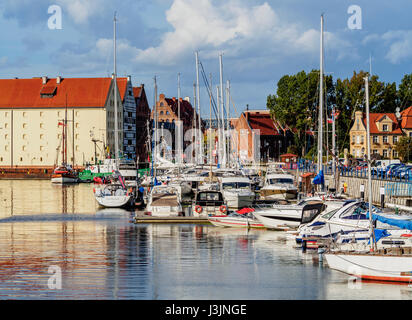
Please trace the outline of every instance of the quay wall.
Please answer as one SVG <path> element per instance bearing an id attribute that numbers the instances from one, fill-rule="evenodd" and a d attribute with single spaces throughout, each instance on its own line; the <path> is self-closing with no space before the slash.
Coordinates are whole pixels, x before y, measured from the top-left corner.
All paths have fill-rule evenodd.
<path id="1" fill-rule="evenodd" d="M 412 183 L 372 179 L 372 203 L 380 206 L 381 198 L 381 188 L 384 188 L 385 192 L 385 203 L 389 203 L 406 206 L 412 206 Z M 364 192 L 365 200 L 368 200 L 368 178 L 353 177 L 339 176 L 339 192 L 346 181 L 347 185 L 346 195 L 355 198 L 361 198 L 361 185 L 364 185 Z M 325 175 L 325 185 L 334 186 L 334 177 L 330 175 Z"/>

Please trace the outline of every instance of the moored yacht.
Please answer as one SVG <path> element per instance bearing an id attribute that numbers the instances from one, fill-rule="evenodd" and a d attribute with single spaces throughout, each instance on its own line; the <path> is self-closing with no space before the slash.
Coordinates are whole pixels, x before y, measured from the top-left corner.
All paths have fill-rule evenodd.
<path id="1" fill-rule="evenodd" d="M 298 191 L 296 186 L 294 184 L 294 176 L 290 174 L 284 173 L 271 173 L 266 175 L 263 186 L 260 190 L 260 194 L 261 198 L 266 200 L 277 199 L 282 199 L 286 200 L 291 199 L 296 199 Z"/>
<path id="2" fill-rule="evenodd" d="M 252 205 L 255 198 L 255 194 L 251 187 L 251 183 L 250 179 L 246 177 L 241 177 L 236 176 L 232 177 L 220 177 L 220 187 L 224 198 L 229 208 L 241 208 L 246 207 Z"/>

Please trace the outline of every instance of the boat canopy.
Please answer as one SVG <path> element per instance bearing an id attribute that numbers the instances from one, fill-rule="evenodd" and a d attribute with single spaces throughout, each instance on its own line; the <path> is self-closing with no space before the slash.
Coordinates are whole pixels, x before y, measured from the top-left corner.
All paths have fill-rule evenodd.
<path id="1" fill-rule="evenodd" d="M 372 216 L 373 220 L 376 220 L 389 225 L 398 227 L 401 229 L 412 230 L 412 220 L 406 219 L 401 219 L 384 217 L 379 215 L 373 214 Z M 369 211 L 367 214 L 367 218 L 369 219 Z"/>

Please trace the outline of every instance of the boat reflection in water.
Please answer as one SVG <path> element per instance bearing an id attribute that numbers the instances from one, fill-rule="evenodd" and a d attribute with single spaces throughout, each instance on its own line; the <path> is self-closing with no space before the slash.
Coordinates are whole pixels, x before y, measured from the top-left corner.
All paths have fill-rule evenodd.
<path id="1" fill-rule="evenodd" d="M 239 299 L 382 299 L 382 291 L 393 290 L 391 298 L 410 299 L 411 295 L 402 293 L 407 286 L 394 286 L 389 289 L 381 290 L 380 284 L 362 283 L 362 288 L 357 290 L 348 289 L 348 277 L 301 258 L 310 256 L 294 248 L 275 231 L 231 228 L 221 228 L 210 225 L 178 224 L 134 224 L 130 222 L 132 215 L 126 210 L 96 208 L 94 198 L 89 186 L 82 184 L 72 187 L 53 186 L 49 181 L 4 181 L 0 182 L 1 215 L 0 220 L 0 299 L 178 299 Z M 52 274 L 48 272 L 52 265 L 61 269 L 61 289 L 49 288 L 49 281 Z"/>

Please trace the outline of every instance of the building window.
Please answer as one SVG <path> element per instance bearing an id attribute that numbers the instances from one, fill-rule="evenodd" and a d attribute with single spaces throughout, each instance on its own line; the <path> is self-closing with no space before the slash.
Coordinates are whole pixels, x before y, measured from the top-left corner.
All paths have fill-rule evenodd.
<path id="1" fill-rule="evenodd" d="M 359 144 L 360 142 L 360 136 L 356 136 L 356 143 Z"/>
<path id="2" fill-rule="evenodd" d="M 77 128 L 79 128 L 79 123 L 76 123 L 75 126 Z"/>
<path id="3" fill-rule="evenodd" d="M 375 149 L 371 152 L 375 155 L 378 154 L 378 150 Z"/>
<path id="4" fill-rule="evenodd" d="M 20 162 L 24 161 L 23 160 L 22 156 L 21 158 L 20 156 Z"/>
<path id="5" fill-rule="evenodd" d="M 383 136 L 383 143 L 388 143 L 388 136 Z"/>
<path id="6" fill-rule="evenodd" d="M 27 117 L 27 112 L 23 112 L 23 117 Z"/>
<path id="7" fill-rule="evenodd" d="M 22 146 L 22 150 L 25 151 L 26 150 L 26 146 Z"/>
<path id="8" fill-rule="evenodd" d="M 6 141 L 8 138 L 8 134 L 4 134 L 6 135 L 4 136 Z"/>
<path id="9" fill-rule="evenodd" d="M 5 146 L 5 151 L 8 151 L 8 145 Z"/>
<path id="10" fill-rule="evenodd" d="M 23 123 L 22 127 L 25 129 L 26 127 L 27 129 L 27 123 Z"/>
<path id="11" fill-rule="evenodd" d="M 359 119 L 357 119 L 357 130 L 359 130 Z"/>
<path id="12" fill-rule="evenodd" d="M 22 137 L 25 141 L 27 139 L 27 135 L 25 134 L 23 134 Z"/>
<path id="13" fill-rule="evenodd" d="M 362 135 L 360 136 L 361 142 L 362 145 L 364 142 L 364 136 Z"/>
<path id="14" fill-rule="evenodd" d="M 398 136 L 393 136 L 393 142 L 395 145 L 398 141 Z"/>
<path id="15" fill-rule="evenodd" d="M 44 128 L 44 124 L 42 123 L 40 123 L 40 128 Z"/>
<path id="16" fill-rule="evenodd" d="M 382 130 L 386 132 L 387 130 L 388 132 L 388 125 L 384 124 L 382 127 L 384 129 Z"/>
<path id="17" fill-rule="evenodd" d="M 378 142 L 378 136 L 373 136 L 373 143 L 377 144 Z"/>
<path id="18" fill-rule="evenodd" d="M 42 146 L 40 146 L 40 151 L 44 151 L 44 147 Z"/>
<path id="19" fill-rule="evenodd" d="M 41 140 L 44 139 L 44 134 L 40 134 L 40 138 Z"/>
<path id="20" fill-rule="evenodd" d="M 40 161 L 41 163 L 43 159 L 41 158 L 43 157 L 40 157 Z"/>
<path id="21" fill-rule="evenodd" d="M 393 156 L 394 158 L 398 158 L 398 152 L 395 150 L 393 150 Z"/>
<path id="22" fill-rule="evenodd" d="M 45 114 L 43 112 L 40 112 L 40 117 L 41 117 Z"/>
<path id="23" fill-rule="evenodd" d="M 5 123 L 5 128 L 8 128 L 8 123 Z"/>
<path id="24" fill-rule="evenodd" d="M 383 157 L 386 158 L 388 157 L 388 151 L 387 150 L 383 150 Z"/>

